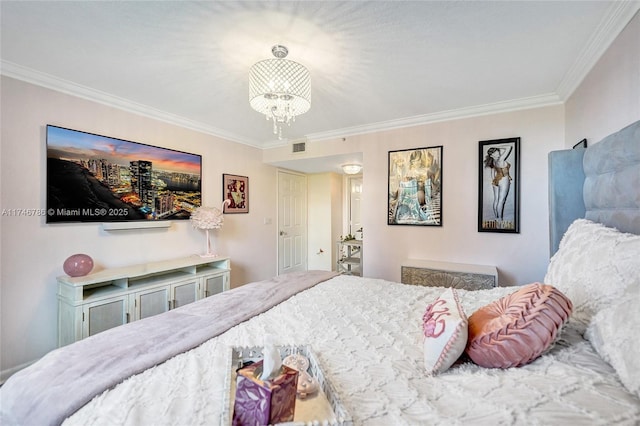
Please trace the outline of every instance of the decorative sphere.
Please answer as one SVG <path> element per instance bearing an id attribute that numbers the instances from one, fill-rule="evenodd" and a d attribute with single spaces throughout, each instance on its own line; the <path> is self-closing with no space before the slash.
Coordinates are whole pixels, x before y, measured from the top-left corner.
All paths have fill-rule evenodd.
<path id="1" fill-rule="evenodd" d="M 91 257 L 85 254 L 74 254 L 65 260 L 63 267 L 64 272 L 68 275 L 72 277 L 78 277 L 87 275 L 92 270 L 94 265 L 93 261 Z"/>

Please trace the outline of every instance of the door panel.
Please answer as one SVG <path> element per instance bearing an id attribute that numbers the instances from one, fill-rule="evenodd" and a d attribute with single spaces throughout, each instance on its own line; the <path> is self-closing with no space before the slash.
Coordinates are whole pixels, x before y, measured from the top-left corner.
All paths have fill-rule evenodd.
<path id="1" fill-rule="evenodd" d="M 191 303 L 196 301 L 197 297 L 197 290 L 198 288 L 197 283 L 192 281 L 184 283 L 172 285 L 173 297 L 173 304 L 172 309 Z"/>
<path id="2" fill-rule="evenodd" d="M 167 287 L 144 292 L 138 294 L 136 302 L 138 308 L 136 314 L 136 319 L 141 319 L 165 312 L 170 309 L 168 305 L 169 297 L 169 292 Z"/>
<path id="3" fill-rule="evenodd" d="M 205 298 L 222 292 L 225 290 L 225 278 L 224 274 L 219 276 L 211 277 L 205 279 Z"/>
<path id="4" fill-rule="evenodd" d="M 85 334 L 83 337 L 87 337 L 126 323 L 127 321 L 127 305 L 124 297 L 116 300 L 101 302 L 86 306 L 84 314 L 86 323 Z"/>
<path id="5" fill-rule="evenodd" d="M 307 270 L 307 250 L 306 246 L 307 236 L 307 216 L 306 212 L 307 206 L 306 195 L 307 187 L 306 176 L 282 171 L 278 171 L 278 223 L 279 227 L 278 242 L 278 274 Z"/>

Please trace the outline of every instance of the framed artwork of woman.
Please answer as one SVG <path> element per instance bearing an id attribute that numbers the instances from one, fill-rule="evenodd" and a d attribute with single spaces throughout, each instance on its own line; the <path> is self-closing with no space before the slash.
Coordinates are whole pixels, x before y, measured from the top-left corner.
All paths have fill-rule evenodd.
<path id="1" fill-rule="evenodd" d="M 478 213 L 478 232 L 519 233 L 519 198 L 520 176 L 519 153 L 520 138 L 510 138 L 506 139 L 479 141 L 479 190 Z"/>
<path id="2" fill-rule="evenodd" d="M 241 176 L 229 174 L 223 174 L 223 187 L 222 191 L 223 195 L 223 213 L 249 213 L 249 178 L 245 176 Z"/>
<path id="3" fill-rule="evenodd" d="M 434 147 L 389 151 L 388 198 L 388 225 L 419 225 L 442 226 L 442 146 Z"/>

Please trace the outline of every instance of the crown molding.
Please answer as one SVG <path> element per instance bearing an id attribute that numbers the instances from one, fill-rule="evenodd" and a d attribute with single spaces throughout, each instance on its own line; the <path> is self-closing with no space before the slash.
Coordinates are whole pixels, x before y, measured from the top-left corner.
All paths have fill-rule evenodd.
<path id="1" fill-rule="evenodd" d="M 288 140 L 255 141 L 246 139 L 222 130 L 141 104 L 81 85 L 4 60 L 0 62 L 0 74 L 33 84 L 136 114 L 231 141 L 262 149 L 269 149 L 289 144 Z M 316 141 L 416 126 L 431 123 L 472 117 L 546 106 L 562 103 L 557 94 L 548 94 L 538 96 L 458 109 L 423 115 L 316 133 L 306 135 L 306 139 L 310 141 Z"/>
<path id="2" fill-rule="evenodd" d="M 262 142 L 250 140 L 214 127 L 173 114 L 162 111 L 146 105 L 134 102 L 85 86 L 81 85 L 7 61 L 3 60 L 0 63 L 0 74 L 12 78 L 91 101 L 153 119 L 224 139 L 262 149 Z"/>
<path id="3" fill-rule="evenodd" d="M 463 108 L 393 120 L 358 126 L 311 134 L 307 135 L 308 140 L 313 142 L 317 141 L 391 130 L 416 126 L 438 122 L 469 118 L 479 116 L 495 114 L 562 104 L 557 94 L 548 94 L 482 105 Z"/>
<path id="4" fill-rule="evenodd" d="M 541 107 L 563 104 L 557 94 L 548 94 L 476 106 L 462 108 L 440 112 L 362 125 L 309 134 L 304 136 L 306 141 L 311 142 L 342 138 L 352 136 L 418 126 L 433 123 L 474 117 Z M 284 141 L 271 141 L 264 144 L 264 149 L 276 148 L 287 145 L 291 142 L 286 140 Z"/>
<path id="5" fill-rule="evenodd" d="M 562 101 L 566 101 L 582 82 L 598 61 L 630 21 L 640 9 L 640 1 L 616 1 L 611 3 L 604 17 L 573 64 L 564 76 L 556 90 L 556 92 Z"/>

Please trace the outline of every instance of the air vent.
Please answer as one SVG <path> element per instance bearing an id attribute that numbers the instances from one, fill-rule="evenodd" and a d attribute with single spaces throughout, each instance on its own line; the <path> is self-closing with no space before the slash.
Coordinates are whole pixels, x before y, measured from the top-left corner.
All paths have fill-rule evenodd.
<path id="1" fill-rule="evenodd" d="M 292 146 L 292 152 L 295 153 L 300 152 L 304 152 L 306 149 L 306 143 L 304 142 L 300 142 L 296 143 L 293 143 Z"/>

